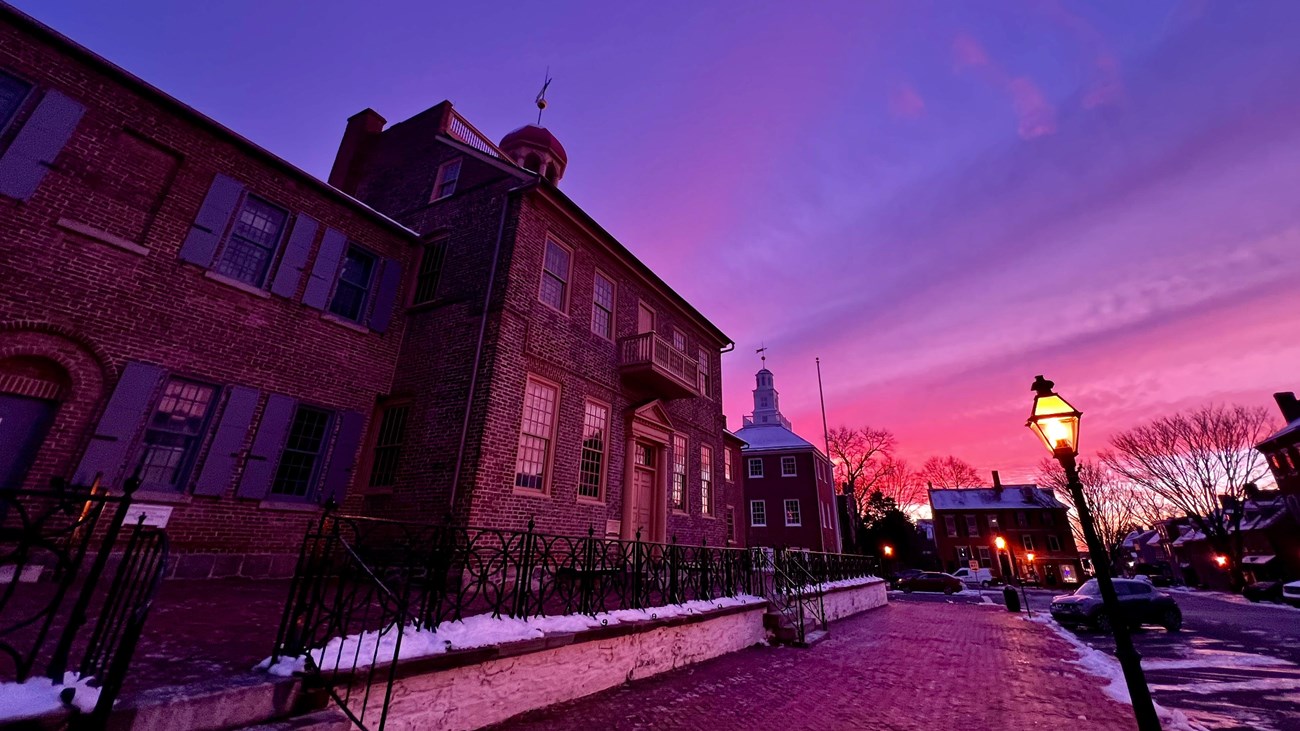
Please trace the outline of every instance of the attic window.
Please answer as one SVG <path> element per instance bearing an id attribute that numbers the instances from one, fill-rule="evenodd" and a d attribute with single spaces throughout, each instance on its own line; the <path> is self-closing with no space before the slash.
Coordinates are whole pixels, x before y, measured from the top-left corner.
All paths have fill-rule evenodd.
<path id="1" fill-rule="evenodd" d="M 462 159 L 456 158 L 441 165 L 438 170 L 431 201 L 439 200 L 450 196 L 455 192 L 460 174 Z"/>

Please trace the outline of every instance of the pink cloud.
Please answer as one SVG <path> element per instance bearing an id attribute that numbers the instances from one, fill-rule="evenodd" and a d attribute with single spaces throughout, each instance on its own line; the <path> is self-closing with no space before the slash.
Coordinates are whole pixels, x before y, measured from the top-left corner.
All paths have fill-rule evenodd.
<path id="1" fill-rule="evenodd" d="M 905 83 L 897 85 L 891 92 L 889 99 L 889 109 L 892 115 L 898 118 L 909 119 L 920 117 L 924 114 L 926 107 L 924 100 L 912 85 Z"/>
<path id="2" fill-rule="evenodd" d="M 1117 103 L 1124 95 L 1119 63 L 1102 34 L 1094 26 L 1081 16 L 1070 11 L 1058 2 L 1044 2 L 1039 6 L 1052 21 L 1070 33 L 1092 58 L 1092 76 L 1085 87 L 1083 106 L 1090 109 Z"/>
<path id="3" fill-rule="evenodd" d="M 1024 139 L 1033 139 L 1051 134 L 1056 131 L 1056 110 L 1047 100 L 1041 89 L 1028 77 L 1012 75 L 992 58 L 978 40 L 966 33 L 959 33 L 954 39 L 952 46 L 957 68 L 976 68 L 987 82 L 1007 95 L 1017 118 L 1017 132 Z"/>

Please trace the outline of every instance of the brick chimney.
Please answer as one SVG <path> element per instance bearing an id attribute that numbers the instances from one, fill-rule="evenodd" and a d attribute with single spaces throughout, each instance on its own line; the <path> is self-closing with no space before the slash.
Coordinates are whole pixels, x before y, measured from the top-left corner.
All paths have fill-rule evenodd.
<path id="1" fill-rule="evenodd" d="M 386 123 L 384 118 L 372 109 L 367 108 L 349 118 L 333 165 L 328 180 L 329 184 L 350 195 L 354 195 L 365 160 Z"/>
<path id="2" fill-rule="evenodd" d="M 999 471 L 995 470 L 992 473 L 993 492 L 995 500 L 1001 500 L 1001 496 L 1003 491 L 1003 487 L 1000 481 Z"/>
<path id="3" fill-rule="evenodd" d="M 1300 418 L 1300 405 L 1294 392 L 1278 392 L 1273 395 L 1276 402 L 1282 413 L 1284 420 L 1288 423 L 1295 421 Z"/>

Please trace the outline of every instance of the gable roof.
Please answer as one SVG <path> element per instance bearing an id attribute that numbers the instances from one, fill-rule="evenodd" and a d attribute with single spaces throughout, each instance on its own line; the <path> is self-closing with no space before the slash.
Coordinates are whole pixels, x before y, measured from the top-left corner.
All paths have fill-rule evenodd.
<path id="1" fill-rule="evenodd" d="M 999 496 L 996 488 L 951 489 L 929 489 L 929 497 L 932 510 L 985 510 L 1014 509 L 1066 509 L 1065 505 L 1056 497 L 1054 491 L 1031 484 L 1023 485 L 1004 485 Z"/>

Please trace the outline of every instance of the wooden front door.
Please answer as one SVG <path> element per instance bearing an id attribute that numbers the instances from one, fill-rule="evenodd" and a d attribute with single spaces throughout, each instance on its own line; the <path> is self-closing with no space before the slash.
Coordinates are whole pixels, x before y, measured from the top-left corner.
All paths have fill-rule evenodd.
<path id="1" fill-rule="evenodd" d="M 0 395 L 0 446 L 0 489 L 16 489 L 20 487 L 40 447 L 58 408 L 57 401 L 32 398 L 7 393 Z"/>
<path id="2" fill-rule="evenodd" d="M 634 446 L 635 452 L 633 481 L 631 495 L 631 534 L 634 538 L 639 530 L 641 540 L 653 540 L 654 532 L 654 516 L 656 475 L 655 464 L 656 458 L 655 447 L 638 442 Z"/>

